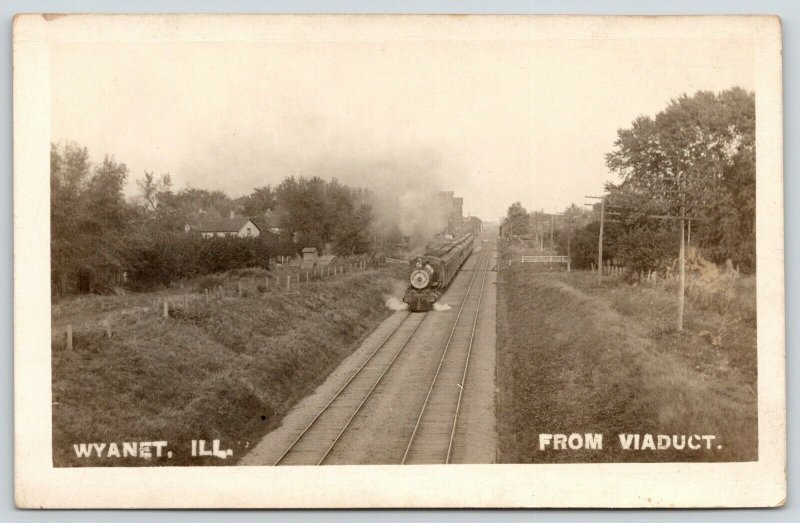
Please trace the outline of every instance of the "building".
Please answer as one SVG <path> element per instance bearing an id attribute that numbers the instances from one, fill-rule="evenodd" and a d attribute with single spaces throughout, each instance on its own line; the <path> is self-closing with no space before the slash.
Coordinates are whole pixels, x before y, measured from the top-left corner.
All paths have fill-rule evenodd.
<path id="1" fill-rule="evenodd" d="M 313 247 L 307 247 L 302 249 L 302 261 L 301 266 L 303 269 L 312 268 L 315 266 L 318 260 L 318 253 L 317 248 Z"/>
<path id="2" fill-rule="evenodd" d="M 455 225 L 460 225 L 463 220 L 463 197 L 454 197 L 452 200 L 451 219 Z"/>
<path id="3" fill-rule="evenodd" d="M 235 236 L 242 237 L 258 237 L 261 233 L 261 228 L 251 219 L 247 217 L 232 217 L 228 218 L 208 218 L 195 227 L 187 228 L 187 230 L 193 230 L 201 234 L 204 238 L 215 237 Z"/>
<path id="4" fill-rule="evenodd" d="M 459 197 L 454 197 L 454 191 L 438 191 L 436 194 L 436 202 L 439 214 L 446 220 L 445 230 L 441 231 L 445 234 L 454 234 L 457 229 L 462 225 L 463 219 L 463 198 Z"/>

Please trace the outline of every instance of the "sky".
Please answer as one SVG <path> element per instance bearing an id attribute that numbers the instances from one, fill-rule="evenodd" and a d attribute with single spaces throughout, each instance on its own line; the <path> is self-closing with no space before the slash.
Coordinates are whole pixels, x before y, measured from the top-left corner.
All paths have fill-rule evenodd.
<path id="1" fill-rule="evenodd" d="M 585 195 L 600 193 L 605 181 L 617 179 L 605 166 L 605 154 L 612 150 L 618 128 L 628 127 L 637 115 L 654 115 L 676 97 L 699 90 L 718 91 L 738 86 L 753 90 L 753 52 L 746 42 L 706 38 L 570 39 L 504 39 L 500 33 L 496 39 L 398 38 L 235 41 L 128 42 L 64 42 L 51 49 L 52 142 L 73 141 L 87 148 L 96 162 L 108 153 L 129 166 L 128 195 L 136 194 L 136 181 L 146 171 L 171 174 L 175 188 L 221 189 L 234 198 L 251 192 L 254 187 L 277 184 L 288 175 L 335 177 L 347 184 L 367 187 L 393 195 L 428 188 L 453 191 L 464 199 L 464 213 L 496 221 L 514 200 L 531 210 L 560 211 L 573 202 L 582 207 Z"/>

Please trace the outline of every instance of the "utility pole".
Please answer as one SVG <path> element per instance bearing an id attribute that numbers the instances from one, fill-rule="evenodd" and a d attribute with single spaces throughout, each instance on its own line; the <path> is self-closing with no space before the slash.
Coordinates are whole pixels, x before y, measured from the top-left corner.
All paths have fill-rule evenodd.
<path id="1" fill-rule="evenodd" d="M 680 274 L 679 296 L 678 307 L 677 331 L 682 333 L 683 327 L 684 303 L 685 297 L 685 248 L 684 233 L 685 235 L 684 211 L 682 206 L 681 211 L 680 225 L 681 229 L 681 242 L 679 254 Z"/>
<path id="2" fill-rule="evenodd" d="M 602 278 L 602 256 L 603 240 L 604 226 L 605 204 L 605 195 L 601 196 L 585 196 L 586 198 L 591 199 L 600 200 L 601 202 L 600 227 L 598 245 L 598 266 L 597 281 L 598 285 L 601 284 Z"/>
<path id="3" fill-rule="evenodd" d="M 572 227 L 570 224 L 570 228 L 568 230 L 568 252 L 567 269 L 568 273 L 571 272 L 571 243 L 572 231 Z"/>
<path id="4" fill-rule="evenodd" d="M 702 216 L 692 215 L 686 216 L 686 205 L 685 192 L 682 186 L 681 180 L 677 180 L 679 189 L 667 191 L 672 194 L 677 194 L 680 201 L 680 216 L 651 214 L 646 216 L 651 219 L 670 220 L 680 222 L 681 233 L 679 255 L 679 265 L 678 311 L 676 324 L 678 333 L 683 331 L 683 320 L 685 307 L 686 261 L 686 249 L 691 239 L 691 225 L 692 221 L 701 223 L 706 219 Z M 597 277 L 598 285 L 601 281 L 602 269 L 602 253 L 604 222 L 618 222 L 614 219 L 605 220 L 605 195 L 601 196 L 586 196 L 587 199 L 601 200 L 600 227 L 598 251 L 598 273 Z M 613 216 L 622 214 L 614 211 L 607 213 Z M 585 205 L 594 207 L 595 204 L 586 203 Z"/>
<path id="5" fill-rule="evenodd" d="M 603 260 L 602 253 L 603 245 L 603 241 L 605 205 L 605 194 L 601 198 L 601 214 L 599 234 L 598 255 L 598 272 L 597 281 L 598 285 L 601 284 L 602 274 Z"/>
<path id="6" fill-rule="evenodd" d="M 687 238 L 686 243 L 687 247 L 690 246 L 691 240 L 691 223 L 692 223 L 691 219 L 689 219 L 687 225 L 688 225 Z"/>
<path id="7" fill-rule="evenodd" d="M 553 238 L 554 230 L 554 214 L 551 214 L 551 221 L 550 242 L 550 247 L 552 253 L 554 250 L 554 242 Z"/>

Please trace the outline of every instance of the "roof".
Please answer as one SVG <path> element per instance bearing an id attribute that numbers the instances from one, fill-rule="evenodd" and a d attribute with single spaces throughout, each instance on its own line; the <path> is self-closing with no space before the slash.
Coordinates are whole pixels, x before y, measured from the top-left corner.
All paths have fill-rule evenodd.
<path id="1" fill-rule="evenodd" d="M 200 232 L 207 232 L 211 233 L 226 232 L 238 232 L 249 222 L 253 222 L 249 217 L 235 217 L 233 218 L 210 218 L 203 221 L 196 229 Z M 254 222 L 253 223 L 256 227 L 260 229 Z"/>
<path id="2" fill-rule="evenodd" d="M 313 247 L 305 247 L 307 248 L 303 248 L 302 251 L 303 253 L 310 252 L 317 252 L 317 248 Z"/>

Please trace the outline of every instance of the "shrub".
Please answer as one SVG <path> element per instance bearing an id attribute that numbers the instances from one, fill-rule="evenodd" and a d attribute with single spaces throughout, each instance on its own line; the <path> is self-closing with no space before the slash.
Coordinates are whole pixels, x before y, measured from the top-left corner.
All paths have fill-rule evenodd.
<path id="1" fill-rule="evenodd" d="M 627 231 L 620 236 L 618 242 L 617 256 L 625 267 L 632 273 L 638 273 L 642 271 L 660 270 L 669 266 L 677 256 L 680 243 L 679 234 L 672 230 L 664 229 L 653 229 L 646 227 L 639 227 Z"/>
<path id="2" fill-rule="evenodd" d="M 130 253 L 130 278 L 132 286 L 142 288 L 169 284 L 179 279 L 190 278 L 226 271 L 238 270 L 237 276 L 247 276 L 259 274 L 268 269 L 270 256 L 273 252 L 271 242 L 257 238 L 221 237 L 209 238 L 179 233 L 161 235 Z M 218 281 L 209 280 L 201 282 L 200 290 L 219 284 Z"/>

